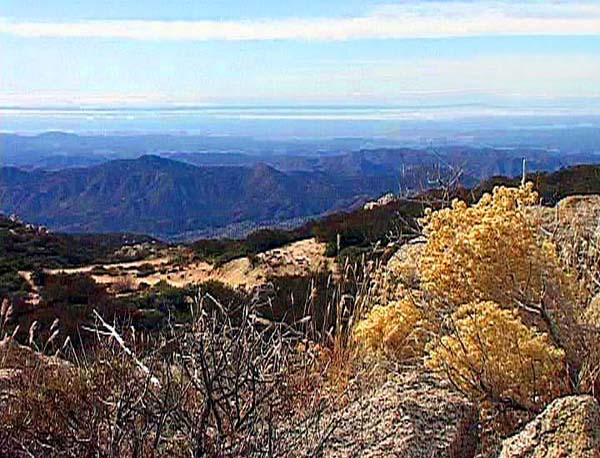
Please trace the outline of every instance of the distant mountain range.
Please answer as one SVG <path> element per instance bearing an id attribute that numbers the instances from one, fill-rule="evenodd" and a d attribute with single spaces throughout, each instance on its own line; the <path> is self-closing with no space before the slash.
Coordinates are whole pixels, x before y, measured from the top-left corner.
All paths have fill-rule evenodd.
<path id="1" fill-rule="evenodd" d="M 574 164 L 585 163 L 594 163 L 600 159 L 600 154 L 590 153 L 565 154 L 560 152 L 531 148 L 477 148 L 461 146 L 451 146 L 426 149 L 402 148 L 390 148 L 368 149 L 350 152 L 317 156 L 283 155 L 262 156 L 258 157 L 241 154 L 203 153 L 169 153 L 162 156 L 179 161 L 199 166 L 223 166 L 232 165 L 251 166 L 261 161 L 279 170 L 288 172 L 293 171 L 320 172 L 337 175 L 352 176 L 369 176 L 394 175 L 398 177 L 398 184 L 408 188 L 416 183 L 426 187 L 427 178 L 432 179 L 438 169 L 447 169 L 451 167 L 463 170 L 466 180 L 477 181 L 494 175 L 511 176 L 520 174 L 523 166 L 523 158 L 527 159 L 527 170 L 532 171 L 550 171 Z"/>
<path id="2" fill-rule="evenodd" d="M 154 156 L 144 156 L 134 160 L 117 160 L 86 168 L 72 168 L 54 172 L 42 171 L 30 172 L 8 167 L 0 169 L 0 210 L 6 213 L 15 213 L 26 220 L 66 232 L 98 232 L 127 231 L 166 235 L 247 221 L 283 220 L 309 215 L 316 215 L 330 210 L 350 207 L 361 199 L 380 194 L 395 187 L 395 176 L 359 176 L 355 177 L 333 176 L 318 172 L 281 172 L 265 164 L 258 164 L 252 167 L 199 167 Z"/>
<path id="3" fill-rule="evenodd" d="M 451 146 L 436 149 L 382 148 L 307 154 L 198 152 L 169 150 L 192 141 L 169 136 L 113 137 L 81 137 L 69 134 L 52 133 L 35 137 L 1 136 L 4 167 L 0 167 L 0 211 L 9 214 L 14 213 L 25 220 L 65 232 L 104 232 L 125 231 L 172 237 L 186 233 L 200 234 L 203 230 L 218 235 L 221 228 L 231 234 L 236 225 L 249 229 L 258 225 L 271 225 L 356 207 L 365 201 L 389 192 L 414 192 L 439 185 L 440 180 L 457 170 L 462 170 L 462 182 L 467 186 L 494 175 L 515 176 L 522 172 L 522 159 L 527 158 L 527 171 L 554 170 L 573 164 L 599 162 L 595 152 L 566 153 L 530 148 L 482 148 Z M 138 155 L 145 148 L 157 151 L 152 155 Z"/>
<path id="4" fill-rule="evenodd" d="M 351 137 L 315 139 L 293 138 L 273 140 L 234 136 L 143 134 L 80 135 L 62 132 L 48 132 L 37 135 L 23 135 L 0 133 L 0 165 L 32 169 L 56 170 L 71 167 L 87 166 L 118 159 L 134 159 L 146 154 L 152 154 L 200 165 L 226 165 L 249 166 L 261 161 L 281 170 L 312 170 L 327 165 L 327 157 L 339 157 L 332 162 L 340 161 L 340 156 L 350 155 L 356 157 L 363 152 L 366 160 L 373 162 L 386 151 L 391 152 L 393 162 L 384 162 L 399 165 L 397 154 L 402 152 L 410 163 L 415 162 L 415 156 L 422 156 L 426 145 L 433 145 L 444 154 L 452 151 L 459 156 L 476 156 L 481 152 L 503 151 L 509 155 L 538 152 L 548 153 L 552 162 L 561 162 L 561 157 L 570 156 L 563 162 L 570 165 L 574 156 L 588 156 L 600 152 L 600 127 L 552 127 L 501 129 L 477 129 L 469 125 L 451 135 L 442 135 L 445 131 L 414 131 L 416 141 L 394 139 L 393 132 L 390 137 L 374 138 Z"/>

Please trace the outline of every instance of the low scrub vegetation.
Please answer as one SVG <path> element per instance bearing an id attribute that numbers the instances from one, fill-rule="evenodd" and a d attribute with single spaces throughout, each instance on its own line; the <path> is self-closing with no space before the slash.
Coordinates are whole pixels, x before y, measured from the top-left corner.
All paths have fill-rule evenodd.
<path id="1" fill-rule="evenodd" d="M 598 397 L 598 377 L 600 366 L 596 351 L 600 342 L 600 328 L 585 323 L 584 317 L 593 314 L 586 291 L 595 290 L 598 272 L 587 260 L 591 254 L 564 237 L 558 247 L 556 237 L 561 231 L 545 232 L 538 210 L 539 197 L 529 182 L 519 187 L 498 187 L 471 205 L 457 199 L 448 207 L 436 211 L 428 210 L 422 220 L 425 239 L 419 251 L 418 272 L 410 273 L 411 281 L 403 281 L 407 270 L 398 261 L 378 284 L 377 303 L 355 327 L 354 336 L 367 354 L 381 354 L 399 361 L 406 361 L 419 356 L 429 368 L 441 374 L 481 407 L 484 422 L 502 417 L 507 424 L 493 426 L 487 430 L 509 431 L 516 427 L 515 417 L 506 416 L 507 412 L 523 412 L 533 415 L 555 398 L 566 393 L 590 392 Z M 413 262 L 404 251 L 405 261 Z"/>
<path id="2" fill-rule="evenodd" d="M 350 359 L 332 350 L 346 348 L 339 339 L 353 326 L 348 320 L 367 288 L 366 277 L 356 278 L 352 266 L 347 266 L 344 289 L 334 286 L 324 273 L 317 279 L 282 278 L 262 289 L 244 295 L 215 281 L 181 290 L 162 283 L 151 288 L 137 304 L 141 313 L 161 309 L 161 325 L 151 330 L 108 319 L 109 313 L 95 309 L 80 324 L 79 331 L 86 336 L 81 347 L 59 334 L 63 318 L 52 323 L 48 333 L 40 334 L 46 327 L 35 321 L 30 323 L 20 347 L 14 324 L 14 305 L 5 300 L 0 318 L 0 387 L 7 396 L 0 397 L 0 449 L 14 456 L 287 456 L 301 450 L 317 455 L 330 429 L 313 431 L 328 405 L 321 384 Z M 50 287 L 56 281 L 73 286 L 65 291 L 49 289 L 45 298 L 53 303 L 64 303 L 67 297 L 79 303 L 90 297 L 84 293 L 100 288 L 88 278 L 62 278 L 45 280 Z M 176 320 L 177 311 L 187 310 L 186 320 Z M 298 301 L 285 311 L 283 300 Z M 317 325 L 310 316 L 321 309 Z"/>
<path id="3" fill-rule="evenodd" d="M 527 410 L 538 411 L 543 406 L 566 391 L 566 386 L 564 352 L 553 345 L 547 335 L 539 332 L 523 323 L 516 310 L 503 309 L 494 302 L 476 302 L 460 306 L 450 317 L 452 329 L 446 334 L 431 342 L 427 350 L 427 366 L 443 373 L 463 391 L 473 398 L 494 403 L 507 404 L 511 407 Z"/>
<path id="4" fill-rule="evenodd" d="M 5 326 L 9 326 L 15 339 L 24 343 L 29 341 L 35 342 L 38 348 L 44 348 L 44 343 L 56 330 L 57 334 L 53 340 L 52 346 L 45 348 L 49 351 L 56 350 L 56 346 L 67 338 L 77 347 L 81 347 L 91 336 L 82 331 L 82 327 L 94 325 L 93 315 L 95 311 L 110 320 L 119 323 L 129 322 L 135 311 L 110 295 L 104 286 L 97 283 L 90 277 L 84 274 L 69 275 L 65 274 L 59 275 L 45 275 L 40 286 L 41 294 L 40 303 L 34 304 L 17 300 L 13 300 L 11 317 L 6 319 Z M 29 331 L 33 325 L 36 330 L 36 340 L 32 341 Z"/>
<path id="5" fill-rule="evenodd" d="M 398 203 L 409 207 L 374 209 L 374 220 L 359 231 L 360 219 L 369 220 L 363 210 L 342 217 L 337 215 L 294 233 L 267 230 L 243 240 L 200 241 L 192 246 L 198 257 L 216 262 L 241 255 L 248 256 L 311 235 L 337 245 L 339 233 L 343 250 L 355 250 L 352 256 L 339 256 L 335 272 L 321 271 L 308 276 L 273 276 L 251 290 L 235 289 L 216 281 L 176 288 L 163 282 L 117 298 L 86 275 L 38 276 L 41 301 L 35 310 L 16 300 L 4 302 L 0 319 L 0 386 L 5 396 L 0 396 L 0 450 L 8 450 L 12 456 L 49 455 L 76 456 L 284 456 L 302 453 L 319 455 L 332 427 L 319 426 L 324 410 L 361 384 L 375 384 L 390 371 L 406 369 L 433 372 L 478 407 L 481 456 L 493 456 L 500 440 L 559 396 L 571 393 L 591 393 L 600 399 L 600 270 L 600 241 L 597 231 L 576 230 L 567 223 L 546 219 L 533 184 L 492 187 L 489 193 L 458 190 L 444 196 L 431 195 L 430 211 L 426 202 Z M 363 250 L 376 245 L 379 254 L 367 257 Z M 444 198 L 458 195 L 463 199 L 444 203 Z M 320 428 L 320 434 L 306 434 L 310 427 Z M 388 262 L 391 249 L 398 250 Z"/>
<path id="6" fill-rule="evenodd" d="M 131 332 L 123 336 L 100 318 L 91 334 L 98 340 L 89 353 L 76 355 L 68 347 L 59 355 L 74 362 L 69 363 L 56 357 L 44 358 L 24 348 L 3 342 L 0 367 L 11 369 L 6 381 L 8 397 L 0 399 L 0 416 L 3 426 L 0 430 L 0 450 L 11 456 L 225 456 L 273 455 L 286 445 L 278 439 L 280 432 L 276 425 L 290 407 L 290 390 L 308 362 L 307 357 L 295 352 L 284 328 L 280 326 L 270 327 L 259 322 L 250 304 L 240 311 L 240 320 L 231 321 L 218 303 L 204 304 L 213 300 L 208 294 L 193 304 L 193 319 L 187 325 L 167 327 L 150 341 Z"/>
<path id="7" fill-rule="evenodd" d="M 144 245 L 155 247 L 162 245 L 152 237 L 129 234 L 55 234 L 42 227 L 27 225 L 16 220 L 8 218 L 0 214 L 0 297 L 22 298 L 30 291 L 30 287 L 18 272 L 23 271 L 40 271 L 45 268 L 74 267 L 94 263 L 124 262 L 142 259 L 148 255 L 150 249 Z M 135 245 L 139 245 L 135 250 L 131 247 Z"/>

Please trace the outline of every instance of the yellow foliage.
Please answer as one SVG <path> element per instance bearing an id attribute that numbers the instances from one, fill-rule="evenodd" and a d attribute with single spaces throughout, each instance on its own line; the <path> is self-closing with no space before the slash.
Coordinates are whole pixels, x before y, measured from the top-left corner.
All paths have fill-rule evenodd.
<path id="1" fill-rule="evenodd" d="M 444 372 L 453 383 L 466 393 L 474 397 L 490 401 L 509 401 L 527 408 L 534 408 L 542 406 L 562 392 L 564 388 L 564 353 L 552 345 L 545 334 L 539 333 L 523 324 L 516 311 L 504 309 L 494 302 L 475 302 L 461 306 L 451 316 L 452 332 L 428 344 L 426 363 L 428 367 Z"/>
<path id="2" fill-rule="evenodd" d="M 398 359 L 405 360 L 421 355 L 424 347 L 424 342 L 421 325 L 421 313 L 410 298 L 406 298 L 399 301 L 393 301 L 386 305 L 378 305 L 372 308 L 364 320 L 360 321 L 354 331 L 355 339 L 365 348 L 374 352 L 381 351 Z"/>
<path id="3" fill-rule="evenodd" d="M 377 304 L 355 330 L 355 337 L 365 348 L 405 359 L 425 354 L 430 368 L 444 371 L 457 386 L 473 397 L 496 402 L 510 402 L 529 409 L 542 406 L 566 389 L 567 366 L 571 377 L 580 368 L 583 340 L 575 322 L 578 300 L 575 280 L 561 265 L 555 247 L 541 229 L 541 220 L 536 215 L 538 198 L 530 182 L 518 188 L 498 187 L 471 206 L 457 200 L 450 208 L 427 212 L 423 220 L 426 242 L 411 251 L 406 249 L 390 262 L 384 276 L 377 282 Z"/>
<path id="4" fill-rule="evenodd" d="M 493 301 L 507 307 L 513 307 L 515 298 L 528 302 L 539 302 L 547 279 L 551 277 L 551 283 L 562 282 L 555 249 L 551 243 L 543 241 L 539 235 L 539 226 L 533 222 L 527 210 L 539 201 L 531 182 L 518 188 L 496 187 L 491 194 L 484 194 L 479 202 L 469 207 L 465 202 L 455 200 L 450 207 L 433 212 L 429 210 L 422 221 L 427 239 L 421 262 L 421 280 L 423 289 L 445 304 L 455 306 L 474 301 Z"/>

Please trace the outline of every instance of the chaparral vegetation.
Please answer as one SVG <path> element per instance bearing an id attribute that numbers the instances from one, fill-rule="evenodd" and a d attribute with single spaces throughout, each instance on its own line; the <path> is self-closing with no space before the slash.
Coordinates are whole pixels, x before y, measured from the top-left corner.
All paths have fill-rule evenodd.
<path id="1" fill-rule="evenodd" d="M 37 255 L 5 274 L 0 325 L 0 451 L 6 456 L 309 456 L 333 453 L 332 437 L 344 437 L 344 422 L 353 422 L 354 408 L 372 403 L 382 416 L 398 383 L 439 387 L 451 400 L 464 399 L 465 412 L 456 421 L 458 432 L 475 439 L 452 441 L 445 456 L 495 456 L 502 442 L 557 398 L 569 394 L 590 394 L 600 399 L 600 326 L 597 294 L 600 290 L 600 234 L 563 200 L 557 207 L 544 207 L 533 183 L 509 183 L 492 188 L 423 194 L 419 200 L 374 210 L 329 217 L 294 232 L 262 231 L 247 240 L 200 241 L 187 247 L 159 246 L 146 239 L 143 254 L 120 250 L 128 262 L 86 265 L 84 259 L 72 264 L 76 274 L 48 270 L 67 263 L 73 247 L 56 237 L 35 232 L 38 240 L 48 238 L 57 254 L 51 265 L 44 266 L 43 253 L 14 222 L 3 238 L 10 241 L 10 263 L 16 263 L 19 246 Z M 317 268 L 277 275 L 275 267 L 288 268 L 284 244 L 315 236 L 323 255 Z M 213 263 L 206 281 L 181 285 L 190 269 L 209 269 L 203 263 Z M 255 275 L 256 283 L 233 284 L 242 265 L 248 275 Z M 169 252 L 170 262 L 148 260 L 146 253 Z M 98 255 L 106 259 L 112 251 L 105 249 Z"/>

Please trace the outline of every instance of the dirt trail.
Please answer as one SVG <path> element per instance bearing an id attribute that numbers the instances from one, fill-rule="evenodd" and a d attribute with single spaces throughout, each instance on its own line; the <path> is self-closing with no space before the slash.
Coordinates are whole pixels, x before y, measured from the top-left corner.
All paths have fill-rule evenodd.
<path id="1" fill-rule="evenodd" d="M 170 262 L 168 257 L 161 257 L 160 258 L 150 259 L 146 259 L 138 261 L 120 263 L 106 264 L 96 264 L 74 268 L 45 269 L 44 272 L 54 275 L 60 273 L 72 274 L 81 273 L 86 273 L 90 272 L 94 269 L 99 267 L 107 269 L 113 268 L 129 270 L 134 270 L 146 264 L 150 264 L 156 267 L 167 266 Z"/>
<path id="2" fill-rule="evenodd" d="M 252 259 L 245 257 L 232 260 L 220 267 L 216 267 L 206 262 L 198 261 L 183 265 L 176 265 L 167 256 L 126 263 L 92 265 L 69 269 L 54 269 L 45 271 L 51 274 L 66 273 L 70 274 L 83 273 L 91 273 L 96 282 L 112 285 L 126 285 L 137 289 L 142 282 L 152 286 L 162 280 L 177 287 L 211 280 L 217 280 L 234 287 L 245 287 L 250 288 L 272 276 L 295 275 L 306 275 L 323 268 L 331 269 L 334 263 L 333 259 L 324 257 L 326 245 L 313 239 L 306 239 L 259 254 Z M 145 275 L 138 269 L 150 263 L 156 270 L 152 273 Z M 110 270 L 116 274 L 100 273 L 92 273 L 99 268 Z"/>

